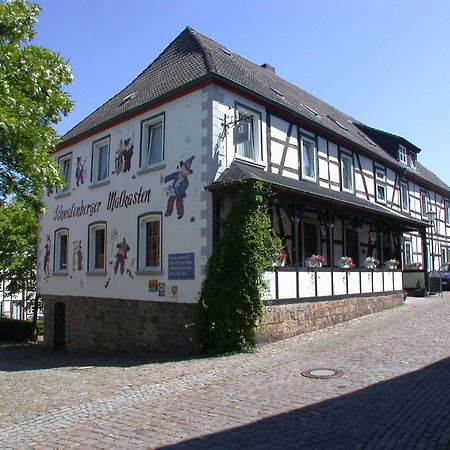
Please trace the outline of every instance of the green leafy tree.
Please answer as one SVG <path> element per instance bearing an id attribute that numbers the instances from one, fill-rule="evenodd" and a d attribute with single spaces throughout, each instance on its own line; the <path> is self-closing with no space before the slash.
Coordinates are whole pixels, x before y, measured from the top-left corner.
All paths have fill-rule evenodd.
<path id="1" fill-rule="evenodd" d="M 221 228 L 221 235 L 207 264 L 205 277 L 197 306 L 194 328 L 194 336 L 202 351 L 207 353 L 220 354 L 250 350 L 254 348 L 253 338 L 257 321 L 261 319 L 264 307 L 261 297 L 265 284 L 263 278 L 264 271 L 273 264 L 275 257 L 282 247 L 281 240 L 272 229 L 267 209 L 268 193 L 261 182 L 248 182 L 240 185 L 233 194 L 233 205 Z"/>
<path id="2" fill-rule="evenodd" d="M 72 82 L 73 78 L 70 68 L 60 55 L 49 50 L 30 43 L 35 34 L 34 28 L 40 9 L 36 4 L 29 3 L 24 0 L 13 0 L 6 2 L 0 2 L 0 200 L 9 199 L 11 195 L 23 198 L 37 208 L 41 207 L 40 198 L 43 187 L 51 188 L 62 185 L 56 164 L 49 155 L 58 142 L 53 126 L 60 121 L 62 115 L 67 115 L 72 108 L 72 103 L 61 87 Z"/>
<path id="3" fill-rule="evenodd" d="M 20 293 L 24 290 L 30 295 L 34 294 L 35 290 L 36 266 L 36 251 L 38 227 L 37 215 L 32 205 L 25 205 L 16 199 L 0 207 L 0 256 L 0 279 L 8 281 L 7 290 L 7 294 L 12 295 Z M 24 298 L 28 302 L 32 298 Z M 37 314 L 37 307 L 35 311 Z"/>

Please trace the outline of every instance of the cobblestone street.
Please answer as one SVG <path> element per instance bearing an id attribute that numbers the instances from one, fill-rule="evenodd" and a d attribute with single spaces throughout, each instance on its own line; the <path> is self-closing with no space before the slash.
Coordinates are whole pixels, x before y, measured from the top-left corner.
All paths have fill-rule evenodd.
<path id="1" fill-rule="evenodd" d="M 450 449 L 450 293 L 443 296 L 408 300 L 404 306 L 262 347 L 256 354 L 242 354 L 229 357 L 163 361 L 143 355 L 80 357 L 44 353 L 40 345 L 0 347 L 0 449 L 109 448 L 132 449 L 169 448 L 174 449 L 388 449 Z M 318 368 L 329 368 L 343 371 L 342 376 L 328 379 L 305 378 L 301 372 Z"/>

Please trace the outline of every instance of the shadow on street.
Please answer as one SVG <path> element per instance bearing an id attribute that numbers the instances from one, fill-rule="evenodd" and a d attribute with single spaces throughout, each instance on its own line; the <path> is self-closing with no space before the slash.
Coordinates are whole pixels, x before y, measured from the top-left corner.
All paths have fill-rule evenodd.
<path id="1" fill-rule="evenodd" d="M 450 449 L 450 357 L 417 371 L 386 381 L 375 384 L 361 390 L 313 405 L 275 416 L 242 426 L 161 448 L 173 450 L 228 449 L 373 449 Z M 328 380 L 315 380 L 318 389 Z"/>

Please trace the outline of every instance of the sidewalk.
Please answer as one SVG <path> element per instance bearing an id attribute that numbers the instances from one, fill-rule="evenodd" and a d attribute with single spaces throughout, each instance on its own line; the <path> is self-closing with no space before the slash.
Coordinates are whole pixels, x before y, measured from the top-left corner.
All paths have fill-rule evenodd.
<path id="1" fill-rule="evenodd" d="M 0 448 L 97 448 L 146 449 L 163 447 L 177 449 L 215 448 L 220 449 L 256 448 L 265 449 L 367 449 L 371 448 L 414 449 L 450 449 L 450 295 L 446 293 L 443 297 L 408 299 L 404 306 L 262 347 L 256 354 L 243 354 L 230 357 L 164 361 L 142 356 L 67 357 L 63 354 L 44 354 L 41 345 L 0 347 Z M 301 372 L 318 368 L 342 370 L 341 377 L 325 379 L 306 378 Z"/>

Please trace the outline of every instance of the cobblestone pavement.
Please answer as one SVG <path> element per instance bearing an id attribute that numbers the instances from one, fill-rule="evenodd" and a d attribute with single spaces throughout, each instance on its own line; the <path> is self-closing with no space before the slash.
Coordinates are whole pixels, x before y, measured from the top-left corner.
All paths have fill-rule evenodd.
<path id="1" fill-rule="evenodd" d="M 142 355 L 127 356 L 77 357 L 44 353 L 40 345 L 0 347 L 0 449 L 53 449 L 58 448 L 111 449 L 307 449 L 450 449 L 450 294 L 422 299 L 408 299 L 404 306 L 262 347 L 256 354 L 242 354 L 230 357 L 164 361 Z M 341 378 L 313 379 L 302 376 L 300 372 L 316 368 L 331 368 L 343 371 Z"/>

